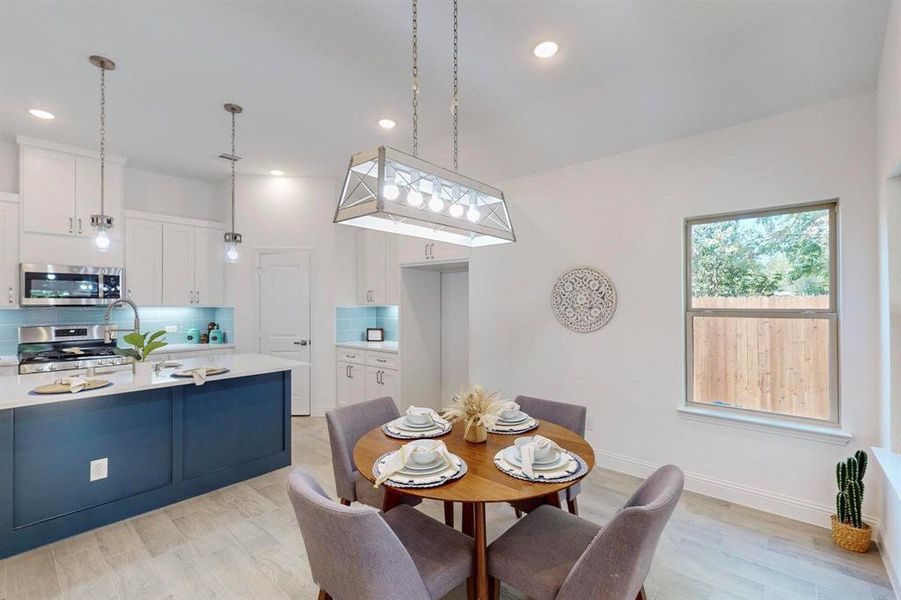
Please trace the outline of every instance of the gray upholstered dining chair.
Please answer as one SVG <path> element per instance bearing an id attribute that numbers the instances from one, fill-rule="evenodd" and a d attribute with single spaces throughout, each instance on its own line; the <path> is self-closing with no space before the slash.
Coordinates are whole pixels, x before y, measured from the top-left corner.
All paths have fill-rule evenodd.
<path id="1" fill-rule="evenodd" d="M 522 410 L 534 418 L 545 420 L 570 430 L 584 438 L 586 425 L 587 411 L 586 407 L 582 406 L 520 395 L 515 400 Z M 578 515 L 578 509 L 576 497 L 581 491 L 581 484 L 577 483 L 560 493 L 561 501 L 565 500 L 570 513 Z M 521 516 L 521 510 L 525 506 L 519 507 L 514 506 L 517 517 Z"/>
<path id="2" fill-rule="evenodd" d="M 608 524 L 603 527 L 549 506 L 541 506 L 519 521 L 488 547 L 488 567 L 497 592 L 500 580 L 526 593 L 534 600 L 637 600 L 645 598 L 643 587 L 661 534 L 677 504 L 683 490 L 684 476 L 679 468 L 669 465 L 657 470 L 642 484 Z"/>
<path id="3" fill-rule="evenodd" d="M 348 505 L 352 502 L 357 501 L 381 509 L 384 495 L 383 488 L 376 488 L 355 468 L 353 460 L 353 450 L 360 438 L 371 430 L 399 417 L 400 414 L 394 401 L 390 396 L 368 401 L 327 411 L 326 417 L 332 455 L 333 468 L 337 493 L 343 504 Z M 447 501 L 444 508 L 445 522 L 448 526 L 454 527 L 453 503 Z M 422 501 L 415 496 L 403 495 L 402 503 L 416 505 Z"/>
<path id="4" fill-rule="evenodd" d="M 299 467 L 289 476 L 288 491 L 304 541 L 313 579 L 320 588 L 319 600 L 381 600 L 387 598 L 403 598 L 409 600 L 431 600 L 443 597 L 474 574 L 474 543 L 472 539 L 407 505 L 400 505 L 383 514 L 367 506 L 344 506 L 333 501 L 307 471 Z"/>

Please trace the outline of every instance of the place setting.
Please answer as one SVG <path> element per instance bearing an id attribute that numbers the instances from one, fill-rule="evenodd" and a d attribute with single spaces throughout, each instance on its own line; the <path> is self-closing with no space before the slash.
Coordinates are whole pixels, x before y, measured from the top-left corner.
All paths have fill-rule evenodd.
<path id="1" fill-rule="evenodd" d="M 221 375 L 229 372 L 229 369 L 225 368 L 208 366 L 209 367 L 199 367 L 177 371 L 171 374 L 171 377 L 176 378 L 191 378 L 197 386 L 203 385 L 207 380 L 208 377 Z"/>
<path id="2" fill-rule="evenodd" d="M 588 470 L 586 462 L 579 456 L 562 448 L 552 440 L 539 435 L 517 438 L 512 446 L 506 447 L 495 455 L 494 464 L 499 470 L 512 477 L 530 482 L 563 483 L 577 479 L 585 475 Z"/>
<path id="3" fill-rule="evenodd" d="M 396 488 L 429 488 L 439 486 L 462 477 L 467 472 L 467 464 L 461 457 L 449 452 L 444 442 L 440 440 L 414 440 L 395 450 L 384 454 L 377 459 L 372 468 L 372 473 L 375 478 L 374 487 L 384 484 Z"/>
<path id="4" fill-rule="evenodd" d="M 490 425 L 487 427 L 488 433 L 504 435 L 518 435 L 536 429 L 539 425 L 538 421 L 520 409 L 520 406 L 514 401 L 506 401 L 494 411 L 494 418 Z"/>
<path id="5" fill-rule="evenodd" d="M 387 436 L 398 439 L 418 439 L 439 437 L 451 431 L 452 425 L 449 421 L 441 417 L 435 410 L 425 407 L 419 407 L 411 405 L 404 415 L 383 425 L 382 430 Z"/>
<path id="6" fill-rule="evenodd" d="M 36 387 L 29 393 L 36 395 L 49 395 L 75 393 L 100 389 L 113 385 L 113 382 L 103 379 L 88 379 L 76 376 L 60 379 L 52 383 Z"/>

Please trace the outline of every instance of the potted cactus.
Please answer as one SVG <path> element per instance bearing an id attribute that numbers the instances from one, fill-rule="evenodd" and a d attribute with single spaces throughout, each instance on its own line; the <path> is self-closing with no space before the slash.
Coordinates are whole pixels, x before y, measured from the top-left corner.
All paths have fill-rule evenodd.
<path id="1" fill-rule="evenodd" d="M 836 498 L 836 514 L 832 516 L 832 536 L 835 543 L 840 547 L 847 550 L 864 553 L 869 549 L 871 537 L 871 529 L 862 519 L 862 505 L 864 493 L 864 487 L 863 478 L 865 474 L 868 462 L 868 456 L 865 451 L 859 450 L 845 461 L 839 462 L 836 466 L 836 479 L 838 487 L 838 492 Z"/>

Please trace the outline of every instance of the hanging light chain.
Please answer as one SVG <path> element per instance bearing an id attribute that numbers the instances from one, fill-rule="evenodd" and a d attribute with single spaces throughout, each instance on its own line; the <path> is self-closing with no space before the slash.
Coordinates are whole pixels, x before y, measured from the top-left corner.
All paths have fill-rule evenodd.
<path id="1" fill-rule="evenodd" d="M 231 231 L 235 233 L 235 192 L 236 170 L 236 161 L 234 158 L 230 161 L 231 165 L 231 202 L 232 224 Z M 231 110 L 231 153 L 232 157 L 236 157 L 236 113 Z"/>
<path id="2" fill-rule="evenodd" d="M 458 5 L 457 0 L 453 0 L 453 97 L 452 102 L 453 124 L 453 167 L 455 172 L 458 171 L 458 121 L 459 105 L 458 78 Z"/>
<path id="3" fill-rule="evenodd" d="M 101 215 L 105 215 L 105 192 L 104 188 L 105 172 L 105 78 L 106 68 L 102 65 L 100 68 L 100 211 Z"/>
<path id="4" fill-rule="evenodd" d="M 417 0 L 412 0 L 412 103 L 412 109 L 413 113 L 412 124 L 413 146 L 413 157 L 418 156 L 418 96 L 419 92 L 418 69 L 418 19 Z"/>

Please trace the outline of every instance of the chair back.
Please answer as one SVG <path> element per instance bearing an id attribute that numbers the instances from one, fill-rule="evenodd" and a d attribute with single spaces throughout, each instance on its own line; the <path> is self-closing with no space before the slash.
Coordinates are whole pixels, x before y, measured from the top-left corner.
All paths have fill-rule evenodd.
<path id="1" fill-rule="evenodd" d="M 659 539 L 682 494 L 684 479 L 682 471 L 677 467 L 670 464 L 657 470 L 639 487 L 626 504 L 599 533 L 573 567 L 556 596 L 556 600 L 578 600 L 589 598 L 600 600 L 632 600 L 636 598 L 648 574 Z"/>
<path id="2" fill-rule="evenodd" d="M 570 430 L 583 437 L 585 436 L 587 409 L 583 406 L 519 395 L 515 400 L 522 410 L 534 418 L 545 420 Z"/>
<path id="3" fill-rule="evenodd" d="M 345 507 L 334 502 L 306 470 L 298 468 L 289 476 L 288 491 L 304 541 L 313 579 L 323 590 L 336 599 L 377 600 L 388 598 L 408 598 L 414 600 L 429 600 L 429 594 L 412 559 L 402 543 L 375 509 L 367 506 Z"/>
<path id="4" fill-rule="evenodd" d="M 357 501 L 354 475 L 356 471 L 353 461 L 353 449 L 360 438 L 371 430 L 401 416 L 393 399 L 388 396 L 327 411 L 326 416 L 331 449 L 336 488 L 339 497 L 351 501 Z"/>

